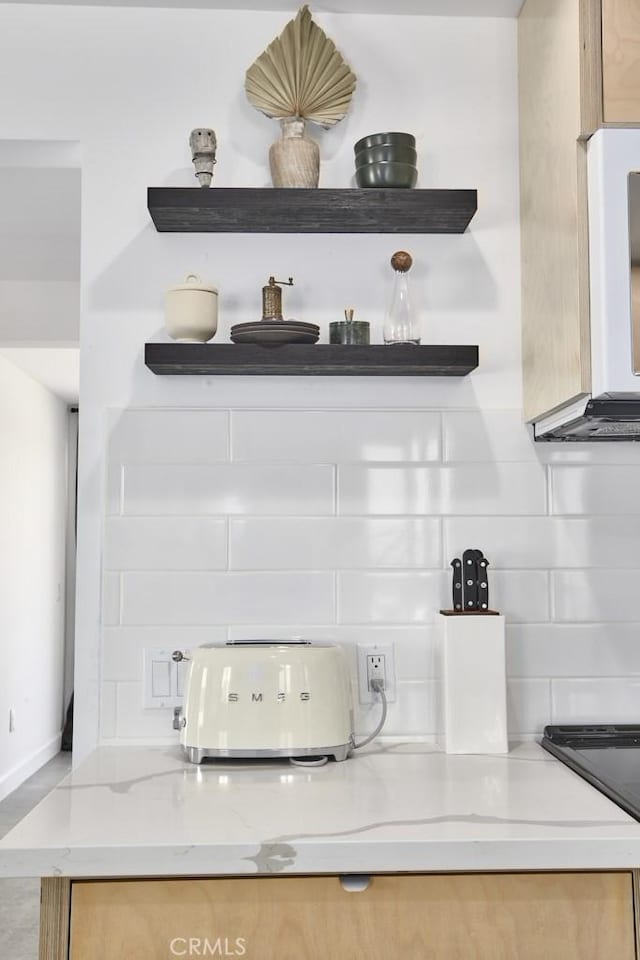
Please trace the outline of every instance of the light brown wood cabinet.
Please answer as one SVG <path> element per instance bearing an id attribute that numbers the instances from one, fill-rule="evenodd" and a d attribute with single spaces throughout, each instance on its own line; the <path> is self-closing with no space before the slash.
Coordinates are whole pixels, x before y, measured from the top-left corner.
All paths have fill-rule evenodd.
<path id="1" fill-rule="evenodd" d="M 348 891 L 339 876 L 305 877 L 75 881 L 71 884 L 70 960 L 171 960 L 175 957 L 244 957 L 248 960 L 419 960 L 622 960 L 635 958 L 633 877 L 631 872 L 372 876 L 364 889 Z M 39 960 L 59 960 L 63 953 L 47 952 L 46 943 Z M 61 915 L 69 917 L 68 899 L 61 898 Z M 55 942 L 61 944 L 60 930 L 53 924 Z M 60 886 L 65 880 L 43 882 Z"/>
<path id="2" fill-rule="evenodd" d="M 526 420 L 537 420 L 562 405 L 591 393 L 589 328 L 589 288 L 586 141 L 601 126 L 640 125 L 640 3 L 636 0 L 526 0 L 518 20 L 519 76 L 524 407 Z"/>

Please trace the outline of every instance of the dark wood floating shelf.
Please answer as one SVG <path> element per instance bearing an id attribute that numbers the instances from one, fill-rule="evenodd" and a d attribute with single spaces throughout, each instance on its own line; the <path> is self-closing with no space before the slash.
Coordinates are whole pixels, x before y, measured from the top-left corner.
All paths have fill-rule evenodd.
<path id="1" fill-rule="evenodd" d="M 146 343 L 145 348 L 145 363 L 155 374 L 172 375 L 235 375 L 394 376 L 437 376 L 458 377 L 465 376 L 478 366 L 478 347 L 474 345 L 381 345 L 357 346 L 318 344 L 312 345 L 292 344 L 273 347 L 238 344 L 208 344 Z"/>
<path id="2" fill-rule="evenodd" d="M 477 209 L 477 191 L 472 189 L 453 190 L 433 189 L 301 189 L 266 188 L 199 188 L 149 187 L 148 192 L 148 208 L 157 230 L 163 232 L 299 233 L 326 233 L 457 234 L 464 232 Z"/>

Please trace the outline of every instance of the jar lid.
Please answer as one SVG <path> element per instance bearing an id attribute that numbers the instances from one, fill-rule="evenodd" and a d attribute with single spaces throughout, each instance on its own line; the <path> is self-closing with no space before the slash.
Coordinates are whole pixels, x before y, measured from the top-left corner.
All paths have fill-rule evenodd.
<path id="1" fill-rule="evenodd" d="M 195 274 L 188 274 L 182 283 L 170 288 L 167 292 L 181 291 L 185 290 L 200 291 L 209 293 L 218 294 L 218 289 L 210 284 L 203 283 L 199 275 Z"/>

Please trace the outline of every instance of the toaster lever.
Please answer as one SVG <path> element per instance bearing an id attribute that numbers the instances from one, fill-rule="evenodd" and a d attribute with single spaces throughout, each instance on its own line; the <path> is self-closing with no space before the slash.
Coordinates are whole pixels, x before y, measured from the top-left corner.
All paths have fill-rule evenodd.
<path id="1" fill-rule="evenodd" d="M 182 715 L 182 706 L 178 706 L 174 707 L 173 716 L 173 729 L 178 730 L 182 729 L 186 723 L 186 719 Z"/>

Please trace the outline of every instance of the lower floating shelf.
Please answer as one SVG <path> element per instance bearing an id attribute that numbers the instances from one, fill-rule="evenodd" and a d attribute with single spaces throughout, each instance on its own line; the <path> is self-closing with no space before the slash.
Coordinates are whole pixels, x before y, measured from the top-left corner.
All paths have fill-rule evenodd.
<path id="1" fill-rule="evenodd" d="M 240 344 L 160 343 L 146 343 L 145 348 L 145 363 L 154 373 L 164 375 L 270 375 L 311 376 L 436 376 L 459 377 L 467 375 L 478 366 L 478 347 L 474 345 L 364 345 L 293 344 L 271 347 Z"/>

